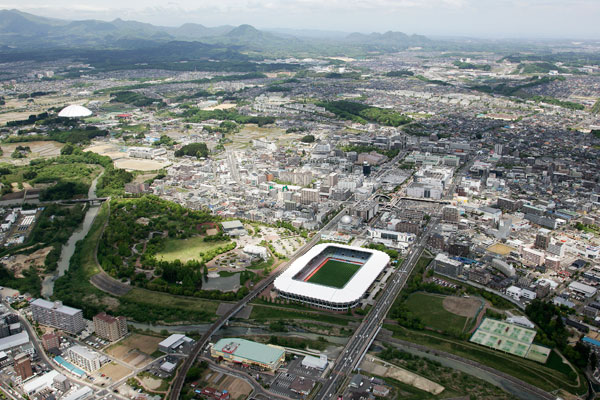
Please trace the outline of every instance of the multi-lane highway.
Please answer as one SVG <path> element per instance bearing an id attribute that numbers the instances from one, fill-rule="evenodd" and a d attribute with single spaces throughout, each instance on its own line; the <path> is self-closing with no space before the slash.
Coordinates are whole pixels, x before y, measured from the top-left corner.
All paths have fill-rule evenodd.
<path id="1" fill-rule="evenodd" d="M 339 390 L 345 379 L 358 365 L 377 335 L 381 326 L 395 299 L 406 283 L 426 245 L 427 240 L 439 221 L 438 213 L 440 207 L 438 203 L 432 211 L 434 215 L 418 240 L 414 245 L 402 266 L 391 278 L 380 298 L 359 327 L 335 362 L 328 381 L 321 389 L 316 398 L 321 399 L 327 399 L 334 396 Z M 451 199 L 456 186 L 467 172 L 475 160 L 471 160 L 458 171 L 446 193 L 445 199 Z M 401 197 L 395 197 L 391 202 L 392 206 L 396 205 Z"/>
<path id="2" fill-rule="evenodd" d="M 365 319 L 348 342 L 343 351 L 335 361 L 328 380 L 315 398 L 326 399 L 336 394 L 347 375 L 356 367 L 376 336 L 397 295 L 404 286 L 421 255 L 432 227 L 437 224 L 437 218 L 432 218 L 419 240 L 413 247 L 401 268 L 398 269 L 390 279 L 381 297 Z"/>

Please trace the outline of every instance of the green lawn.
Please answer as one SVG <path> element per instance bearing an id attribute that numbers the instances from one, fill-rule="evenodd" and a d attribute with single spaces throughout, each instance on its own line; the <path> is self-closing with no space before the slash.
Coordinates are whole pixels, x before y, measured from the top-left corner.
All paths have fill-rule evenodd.
<path id="1" fill-rule="evenodd" d="M 319 284 L 325 286 L 333 287 L 339 289 L 344 287 L 351 278 L 363 265 L 360 265 L 333 260 L 329 260 L 307 281 L 310 283 Z"/>
<path id="2" fill-rule="evenodd" d="M 198 236 L 186 239 L 167 239 L 164 243 L 163 250 L 156 254 L 157 260 L 172 261 L 178 259 L 183 262 L 191 260 L 196 260 L 201 261 L 200 252 L 205 252 L 216 249 L 229 242 L 218 241 L 214 242 L 204 242 L 203 237 Z"/>
<path id="3" fill-rule="evenodd" d="M 414 315 L 420 319 L 423 324 L 433 329 L 450 333 L 461 334 L 468 318 L 451 313 L 443 308 L 443 304 L 444 296 L 435 295 L 421 292 L 416 292 L 409 296 L 405 303 L 407 307 Z"/>

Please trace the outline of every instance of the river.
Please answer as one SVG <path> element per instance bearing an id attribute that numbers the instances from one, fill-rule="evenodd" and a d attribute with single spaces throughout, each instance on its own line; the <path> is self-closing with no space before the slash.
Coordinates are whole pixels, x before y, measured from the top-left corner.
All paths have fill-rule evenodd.
<path id="1" fill-rule="evenodd" d="M 77 242 L 85 238 L 88 233 L 100 207 L 99 205 L 92 205 L 88 203 L 88 209 L 85 215 L 84 220 L 81 226 L 75 230 L 65 245 L 62 246 L 61 253 L 58 263 L 58 267 L 54 274 L 46 276 L 42 283 L 42 289 L 41 293 L 44 298 L 50 298 L 53 294 L 55 280 L 59 277 L 64 275 L 68 269 L 70 260 L 74 253 Z M 102 174 L 101 172 L 92 182 L 88 191 L 88 198 L 93 199 L 97 198 L 96 193 L 96 188 L 98 180 Z"/>

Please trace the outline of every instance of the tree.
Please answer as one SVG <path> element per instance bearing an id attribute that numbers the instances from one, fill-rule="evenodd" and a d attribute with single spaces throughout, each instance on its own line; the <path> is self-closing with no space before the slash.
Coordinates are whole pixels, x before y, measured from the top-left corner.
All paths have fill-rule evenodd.
<path id="1" fill-rule="evenodd" d="M 313 143 L 315 140 L 315 136 L 311 134 L 307 135 L 305 135 L 301 140 L 301 142 L 306 143 Z"/>
<path id="2" fill-rule="evenodd" d="M 66 143 L 60 151 L 61 155 L 71 155 L 75 149 L 75 146 L 71 143 Z"/>

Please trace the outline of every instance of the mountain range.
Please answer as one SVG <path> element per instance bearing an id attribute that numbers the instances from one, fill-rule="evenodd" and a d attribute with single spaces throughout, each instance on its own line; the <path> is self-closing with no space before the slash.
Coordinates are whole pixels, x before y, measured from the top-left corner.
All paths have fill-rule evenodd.
<path id="1" fill-rule="evenodd" d="M 332 37 L 321 37 L 313 31 L 302 36 L 302 31 L 282 30 L 270 32 L 259 30 L 250 25 L 207 27 L 201 24 L 187 23 L 178 27 L 164 27 L 141 22 L 118 19 L 109 22 L 96 20 L 85 20 L 73 21 L 42 17 L 12 9 L 14 10 L 0 10 L 0 45 L 3 49 L 24 50 L 31 50 L 43 48 L 94 48 L 117 49 L 136 48 L 174 41 L 195 41 L 215 45 L 219 45 L 258 52 L 282 49 L 308 52 L 324 46 L 339 48 L 349 44 L 359 46 L 369 51 L 397 51 L 413 46 L 427 45 L 431 40 L 423 36 L 415 35 L 410 36 L 399 32 L 365 34 L 355 33 L 344 36 L 338 32 Z"/>

